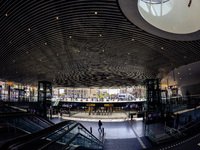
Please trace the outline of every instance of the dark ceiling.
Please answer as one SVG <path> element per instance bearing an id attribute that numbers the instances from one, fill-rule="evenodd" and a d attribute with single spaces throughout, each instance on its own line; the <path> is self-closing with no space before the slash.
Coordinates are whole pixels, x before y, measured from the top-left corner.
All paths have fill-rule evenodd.
<path id="1" fill-rule="evenodd" d="M 177 41 L 164 39 L 146 32 L 130 22 L 122 12 L 120 8 L 117 0 L 57 0 L 23 0 L 19 1 L 5 0 L 1 0 L 0 7 L 0 79 L 35 85 L 38 81 L 42 80 L 53 81 L 57 86 L 76 87 L 101 87 L 124 86 L 130 86 L 140 84 L 144 79 L 151 78 L 155 78 L 158 73 L 162 73 L 163 76 L 176 67 L 200 60 L 200 41 Z"/>

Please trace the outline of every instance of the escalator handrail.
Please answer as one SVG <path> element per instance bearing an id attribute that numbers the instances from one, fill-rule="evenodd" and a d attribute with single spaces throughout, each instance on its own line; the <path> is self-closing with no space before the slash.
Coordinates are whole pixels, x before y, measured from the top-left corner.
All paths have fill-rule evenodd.
<path id="1" fill-rule="evenodd" d="M 89 131 L 80 123 L 79 123 L 81 127 L 82 127 L 94 138 L 98 141 L 101 142 L 100 140 Z"/>
<path id="2" fill-rule="evenodd" d="M 34 115 L 26 112 L 10 112 L 8 113 L 0 113 L 0 118 L 7 118 L 5 119 L 9 118 L 13 118 L 14 116 L 14 118 L 23 116 L 27 116 Z"/>
<path id="3" fill-rule="evenodd" d="M 46 128 L 47 126 L 51 126 L 55 124 L 51 124 L 48 122 L 44 121 L 44 119 L 42 119 L 38 116 L 36 115 L 34 115 L 29 117 L 32 117 L 32 120 L 30 120 L 37 124 L 43 128 Z M 45 125 L 46 125 L 46 126 L 45 127 Z"/>
<path id="4" fill-rule="evenodd" d="M 62 129 L 67 127 L 68 126 L 63 126 L 63 127 L 55 131 L 54 131 L 53 135 L 52 133 L 45 137 L 48 138 L 50 136 L 54 135 L 61 131 L 62 130 L 64 130 Z M 73 122 L 66 125 L 70 126 L 72 124 L 78 124 Z M 69 130 L 68 128 L 67 132 Z"/>
<path id="5" fill-rule="evenodd" d="M 92 134 L 80 123 L 76 123 L 75 125 L 68 130 L 64 132 L 56 138 L 42 147 L 38 150 L 41 150 L 47 148 L 47 147 L 55 142 L 61 138 L 65 135 L 67 134 L 76 127 L 79 126 L 80 126 L 89 133 L 90 137 L 91 136 L 96 140 L 94 140 L 87 138 L 90 140 L 97 143 L 100 142 L 98 143 L 103 143 Z M 96 142 L 97 141 L 99 142 Z"/>
<path id="6" fill-rule="evenodd" d="M 44 122 L 49 125 L 51 126 L 56 124 L 52 123 L 54 122 L 48 121 L 49 120 L 42 118 L 44 117 L 40 117 L 40 116 L 25 112 L 10 112 L 8 113 L 0 113 L 0 118 L 6 118 L 6 119 L 10 118 L 14 118 L 24 116 L 36 116 L 37 118 L 38 119 L 42 122 Z"/>
<path id="7" fill-rule="evenodd" d="M 0 147 L 2 149 L 7 149 L 17 146 L 17 145 L 26 144 L 26 143 L 31 141 L 42 137 L 51 133 L 67 124 L 73 122 L 71 121 L 65 121 L 61 122 L 53 126 L 51 126 L 42 130 L 36 132 L 28 135 L 26 135 L 22 137 L 9 141 L 4 144 Z"/>
<path id="8" fill-rule="evenodd" d="M 53 140 L 48 143 L 40 148 L 39 150 L 41 150 L 47 147 L 55 142 L 61 138 L 65 135 L 67 134 L 72 130 L 80 124 L 76 123 L 75 125 L 68 130 L 64 132 Z"/>
<path id="9" fill-rule="evenodd" d="M 50 126 L 55 125 L 55 124 L 47 119 L 44 118 L 44 117 L 36 115 L 38 118 L 40 120 L 44 122 L 45 122 L 50 125 Z"/>
<path id="10" fill-rule="evenodd" d="M 101 142 L 99 143 L 90 139 L 84 135 L 80 133 L 77 133 L 66 145 L 61 149 L 64 150 L 68 147 L 69 147 L 70 144 L 80 135 L 89 140 L 97 144 L 98 144 L 98 145 L 103 147 L 103 143 Z"/>
<path id="11" fill-rule="evenodd" d="M 80 133 L 78 134 L 89 140 L 101 146 L 103 146 L 103 144 L 100 140 L 99 143 L 91 139 Z"/>

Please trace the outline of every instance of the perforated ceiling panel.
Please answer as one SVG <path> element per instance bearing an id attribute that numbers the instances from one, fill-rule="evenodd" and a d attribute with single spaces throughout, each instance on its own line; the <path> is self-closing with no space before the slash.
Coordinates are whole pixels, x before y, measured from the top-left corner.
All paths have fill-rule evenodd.
<path id="1" fill-rule="evenodd" d="M 184 42 L 182 41 L 172 41 L 163 39 L 143 31 L 130 22 L 121 11 L 119 6 L 117 0 L 58 0 L 60 1 L 50 0 L 46 1 L 40 0 L 23 0 L 19 1 L 5 0 L 1 0 L 0 11 L 0 78 L 6 80 L 25 83 L 26 84 L 34 84 L 39 80 L 46 80 L 51 81 L 60 86 L 77 87 L 87 87 L 91 86 L 95 87 L 110 86 L 129 86 L 139 84 L 146 78 L 155 78 L 160 71 L 164 75 L 168 72 L 176 67 L 196 61 L 200 60 L 200 48 L 199 41 Z"/>

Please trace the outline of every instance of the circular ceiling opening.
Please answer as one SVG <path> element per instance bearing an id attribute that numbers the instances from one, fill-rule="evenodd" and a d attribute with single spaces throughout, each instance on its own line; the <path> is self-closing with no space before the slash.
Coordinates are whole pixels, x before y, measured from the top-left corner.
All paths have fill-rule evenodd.
<path id="1" fill-rule="evenodd" d="M 141 16 L 150 24 L 155 27 L 159 29 L 170 33 L 181 34 L 187 34 L 195 32 L 199 30 L 200 30 L 200 1 L 198 0 L 192 0 L 194 1 L 188 0 L 138 0 L 138 9 Z"/>

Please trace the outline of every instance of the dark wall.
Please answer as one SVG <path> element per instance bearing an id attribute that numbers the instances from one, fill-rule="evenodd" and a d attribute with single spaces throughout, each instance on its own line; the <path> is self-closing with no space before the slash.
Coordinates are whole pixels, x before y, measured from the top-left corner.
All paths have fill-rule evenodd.
<path id="1" fill-rule="evenodd" d="M 184 97 L 186 93 L 186 90 L 188 90 L 191 95 L 200 95 L 200 83 L 197 84 L 186 86 L 181 87 L 181 91 L 183 95 Z"/>

